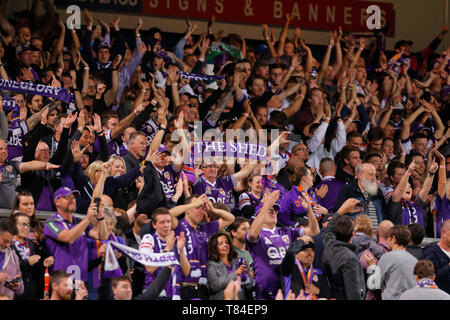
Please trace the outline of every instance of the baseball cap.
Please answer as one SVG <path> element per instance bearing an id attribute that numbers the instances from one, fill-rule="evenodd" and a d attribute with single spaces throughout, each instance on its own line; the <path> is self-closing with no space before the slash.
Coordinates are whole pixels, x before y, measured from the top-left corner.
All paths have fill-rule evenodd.
<path id="1" fill-rule="evenodd" d="M 315 249 L 315 246 L 313 242 L 306 242 L 306 244 L 303 240 L 299 239 L 297 240 L 295 240 L 288 249 L 288 251 L 292 252 L 295 254 L 296 254 L 301 251 L 310 248 Z"/>
<path id="2" fill-rule="evenodd" d="M 110 49 L 110 44 L 108 42 L 104 41 L 102 41 L 102 43 L 101 41 L 97 47 L 97 51 L 98 50 L 102 48 L 106 48 Z"/>
<path id="3" fill-rule="evenodd" d="M 62 187 L 58 189 L 57 189 L 55 193 L 54 194 L 54 198 L 55 200 L 61 197 L 65 197 L 71 194 L 76 194 L 78 197 L 80 194 L 81 193 L 77 190 L 71 190 L 70 188 L 66 187 Z"/>
<path id="4" fill-rule="evenodd" d="M 158 152 L 165 152 L 169 154 L 170 154 L 170 152 L 167 147 L 168 146 L 166 146 L 163 144 L 161 144 L 158 149 Z"/>
<path id="5" fill-rule="evenodd" d="M 263 52 L 267 50 L 267 46 L 263 44 L 258 44 L 260 45 L 257 45 L 254 49 L 255 54 L 258 54 Z"/>
<path id="6" fill-rule="evenodd" d="M 261 210 L 264 203 L 261 202 L 255 209 L 255 210 L 254 216 L 256 217 L 259 213 Z M 280 207 L 279 203 L 275 203 L 273 206 L 274 209 L 279 212 L 280 208 Z"/>
<path id="7" fill-rule="evenodd" d="M 26 51 L 35 51 L 30 47 L 32 46 L 21 45 L 23 44 L 18 44 L 16 47 L 16 54 L 20 54 Z"/>

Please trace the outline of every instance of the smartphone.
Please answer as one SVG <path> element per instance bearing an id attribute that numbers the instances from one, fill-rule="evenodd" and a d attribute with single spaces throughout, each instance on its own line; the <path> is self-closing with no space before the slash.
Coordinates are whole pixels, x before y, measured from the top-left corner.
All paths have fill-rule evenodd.
<path id="1" fill-rule="evenodd" d="M 292 133 L 288 135 L 287 139 L 291 141 L 302 142 L 302 140 L 301 135 L 293 134 Z"/>
<path id="2" fill-rule="evenodd" d="M 95 197 L 94 199 L 94 203 L 95 203 L 97 207 L 97 212 L 99 210 L 100 198 L 99 197 Z"/>
<path id="3" fill-rule="evenodd" d="M 21 278 L 16 278 L 10 281 L 5 281 L 5 284 L 13 284 L 21 281 Z"/>

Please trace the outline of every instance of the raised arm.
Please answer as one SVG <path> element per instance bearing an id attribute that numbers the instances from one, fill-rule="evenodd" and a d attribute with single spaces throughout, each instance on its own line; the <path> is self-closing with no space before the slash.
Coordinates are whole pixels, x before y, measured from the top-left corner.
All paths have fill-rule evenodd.
<path id="1" fill-rule="evenodd" d="M 321 68 L 317 77 L 317 84 L 320 85 L 327 70 L 329 63 L 331 55 L 331 52 L 335 44 L 335 41 L 337 36 L 337 32 L 335 31 L 334 30 L 334 35 L 330 30 L 329 37 L 329 43 L 324 57 L 321 66 Z"/>
<path id="2" fill-rule="evenodd" d="M 281 34 L 280 35 L 277 53 L 280 56 L 284 54 L 284 47 L 288 32 L 289 25 L 291 20 L 290 14 L 286 12 L 285 17 L 286 21 Z"/>
<path id="3" fill-rule="evenodd" d="M 447 191 L 446 188 L 447 179 L 446 174 L 446 159 L 437 149 L 433 149 L 435 155 L 436 155 L 439 160 L 438 186 L 437 191 L 441 199 L 443 199 Z"/>
<path id="4" fill-rule="evenodd" d="M 406 190 L 409 177 L 410 177 L 412 172 L 415 170 L 416 166 L 415 162 L 411 162 L 407 170 L 394 190 L 391 197 L 393 202 L 400 202 L 401 199 Z"/>
<path id="5" fill-rule="evenodd" d="M 172 218 L 172 229 L 175 229 L 178 225 L 178 221 L 177 217 L 182 214 L 183 214 L 188 210 L 190 209 L 199 207 L 205 204 L 208 200 L 206 194 L 204 194 L 193 200 L 192 201 L 191 203 L 183 205 L 176 206 L 168 210 Z"/>
<path id="6" fill-rule="evenodd" d="M 269 29 L 267 24 L 262 24 L 263 30 L 263 35 L 266 41 L 268 47 L 271 53 L 271 55 L 273 58 L 277 58 L 278 56 L 278 54 L 273 46 L 271 38 L 269 34 Z"/>
<path id="7" fill-rule="evenodd" d="M 114 104 L 117 104 L 117 95 L 119 88 L 119 77 L 118 68 L 121 62 L 122 58 L 121 54 L 117 54 L 112 63 L 112 70 L 111 75 L 112 87 L 105 93 L 104 97 L 104 101 L 106 106 L 109 107 Z"/>
<path id="8" fill-rule="evenodd" d="M 314 214 L 309 198 L 304 196 L 305 195 L 301 194 L 300 195 L 303 201 L 302 200 L 303 207 L 304 205 L 307 211 L 308 222 L 308 226 L 304 229 L 304 234 L 312 237 L 318 234 L 319 234 L 320 230 L 319 225 L 317 219 Z"/>
<path id="9" fill-rule="evenodd" d="M 435 174 L 438 169 L 438 165 L 434 160 L 433 163 L 430 168 L 427 175 L 423 185 L 419 192 L 419 196 L 421 200 L 425 203 L 427 199 L 434 177 Z"/>
<path id="10" fill-rule="evenodd" d="M 215 214 L 220 217 L 219 218 L 218 220 L 219 224 L 219 230 L 223 230 L 226 227 L 233 223 L 235 218 L 233 214 L 226 210 L 215 208 L 209 199 L 207 199 L 206 203 L 206 207 L 207 211 Z"/>
<path id="11" fill-rule="evenodd" d="M 260 232 L 263 227 L 265 219 L 268 213 L 273 207 L 273 206 L 279 197 L 280 193 L 280 190 L 275 190 L 262 200 L 263 205 L 259 213 L 256 217 L 251 224 L 249 232 L 247 237 L 250 242 L 255 242 L 258 240 Z"/>
<path id="12" fill-rule="evenodd" d="M 419 115 L 425 111 L 425 109 L 423 105 L 423 100 L 419 100 L 422 104 L 419 108 L 414 111 L 409 117 L 407 117 L 403 123 L 402 129 L 401 132 L 400 137 L 402 140 L 406 140 L 409 138 L 410 134 L 410 129 L 411 125 L 416 119 Z"/>

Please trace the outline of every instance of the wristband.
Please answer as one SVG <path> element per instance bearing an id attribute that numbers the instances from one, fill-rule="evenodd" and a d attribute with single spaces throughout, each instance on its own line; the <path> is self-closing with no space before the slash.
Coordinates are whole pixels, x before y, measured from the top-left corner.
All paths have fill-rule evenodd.
<path id="1" fill-rule="evenodd" d="M 99 135 L 103 134 L 103 131 L 99 131 L 101 132 L 95 132 L 95 135 Z"/>
<path id="2" fill-rule="evenodd" d="M 76 30 L 74 29 L 71 30 L 72 33 L 76 33 Z"/>
<path id="3" fill-rule="evenodd" d="M 250 115 L 247 113 L 242 113 L 243 116 L 248 117 Z"/>
<path id="4" fill-rule="evenodd" d="M 158 127 L 158 130 L 163 130 L 164 132 L 167 128 L 161 125 Z"/>
<path id="5" fill-rule="evenodd" d="M 432 173 L 433 172 L 429 172 L 430 177 L 431 176 L 434 176 L 436 172 Z"/>
<path id="6" fill-rule="evenodd" d="M 91 68 L 87 67 L 82 68 L 85 70 L 89 70 Z"/>
<path id="7" fill-rule="evenodd" d="M 76 88 L 72 88 L 72 91 L 77 92 L 75 91 L 80 91 L 80 89 Z"/>
<path id="8" fill-rule="evenodd" d="M 290 66 L 289 69 L 291 71 L 293 71 L 295 68 L 292 66 Z"/>
<path id="9" fill-rule="evenodd" d="M 96 219 L 97 221 L 101 221 L 104 220 L 104 217 L 98 218 L 97 216 Z"/>
<path id="10" fill-rule="evenodd" d="M 136 111 L 136 108 L 133 112 L 134 115 L 137 116 L 138 116 L 139 113 Z"/>
<path id="11" fill-rule="evenodd" d="M 0 63 L 0 67 L 4 67 L 4 63 Z"/>
<path id="12" fill-rule="evenodd" d="M 141 34 L 139 33 L 135 36 L 138 38 L 142 37 L 141 36 Z"/>
<path id="13" fill-rule="evenodd" d="M 299 95 L 303 100 L 305 97 L 305 95 L 303 94 L 299 94 Z"/>
<path id="14" fill-rule="evenodd" d="M 327 117 L 323 119 L 328 121 L 332 118 Z"/>
<path id="15" fill-rule="evenodd" d="M 171 86 L 177 86 L 179 85 L 175 82 L 176 83 L 172 83 Z"/>
<path id="16" fill-rule="evenodd" d="M 359 50 L 363 51 L 365 49 L 362 47 L 360 47 Z"/>
<path id="17" fill-rule="evenodd" d="M 334 45 L 330 44 L 329 43 L 328 48 L 332 48 L 333 46 Z"/>
<path id="18" fill-rule="evenodd" d="M 446 166 L 444 165 L 440 165 L 439 168 L 446 168 Z"/>

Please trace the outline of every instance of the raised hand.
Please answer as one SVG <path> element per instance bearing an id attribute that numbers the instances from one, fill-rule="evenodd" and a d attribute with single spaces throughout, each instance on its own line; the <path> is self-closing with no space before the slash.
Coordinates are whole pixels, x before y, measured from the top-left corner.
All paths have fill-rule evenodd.
<path id="1" fill-rule="evenodd" d="M 337 212 L 343 215 L 343 214 L 350 213 L 355 213 L 361 211 L 361 209 L 356 206 L 360 203 L 360 200 L 358 200 L 353 198 L 349 198 L 344 202 L 338 210 Z"/>
<path id="2" fill-rule="evenodd" d="M 93 127 L 94 131 L 98 133 L 102 132 L 101 117 L 96 113 L 94 113 L 93 116 L 93 121 L 94 125 Z"/>
<path id="3" fill-rule="evenodd" d="M 122 56 L 119 54 L 117 54 L 114 59 L 111 66 L 113 70 L 114 69 L 117 69 L 121 62 Z"/>
<path id="4" fill-rule="evenodd" d="M 184 249 L 186 241 L 185 235 L 184 232 L 180 232 L 180 235 L 176 237 L 177 241 L 177 248 L 180 253 Z"/>
<path id="5" fill-rule="evenodd" d="M 66 128 L 70 128 L 72 124 L 76 121 L 78 116 L 78 112 L 74 113 L 76 114 L 71 114 L 73 113 L 68 114 L 66 118 L 65 117 L 64 126 Z"/>
<path id="6" fill-rule="evenodd" d="M 80 149 L 79 141 L 75 140 L 74 140 L 71 145 L 71 150 L 73 157 L 73 161 L 75 162 L 79 162 L 81 159 L 82 154 L 84 153 L 88 146 L 86 146 L 82 149 Z"/>
<path id="7" fill-rule="evenodd" d="M 175 237 L 175 232 L 173 231 L 172 230 L 166 240 L 166 244 L 165 251 L 168 252 L 172 251 L 175 243 L 176 238 Z"/>
<path id="8" fill-rule="evenodd" d="M 328 185 L 326 184 L 322 184 L 322 185 L 318 190 L 316 187 L 315 191 L 318 196 L 322 199 L 325 197 L 328 191 Z"/>

